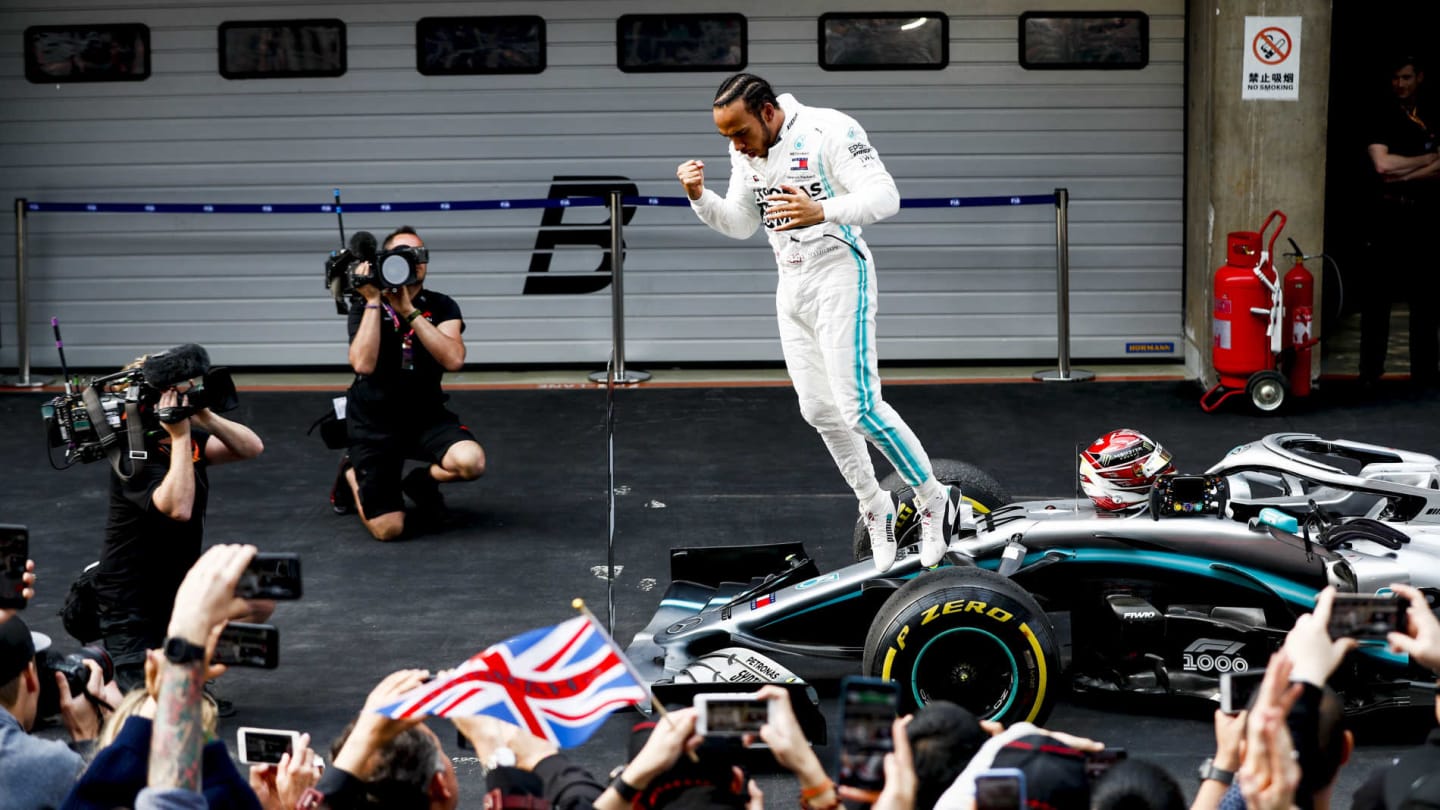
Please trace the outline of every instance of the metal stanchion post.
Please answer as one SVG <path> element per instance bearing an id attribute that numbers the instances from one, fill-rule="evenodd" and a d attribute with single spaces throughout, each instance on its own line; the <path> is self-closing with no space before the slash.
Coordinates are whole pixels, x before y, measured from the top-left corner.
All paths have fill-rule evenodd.
<path id="1" fill-rule="evenodd" d="M 612 342 L 613 363 L 610 369 L 590 373 L 589 379 L 596 382 L 611 380 L 615 383 L 629 384 L 642 382 L 652 378 L 648 372 L 626 368 L 624 350 L 623 263 L 623 212 L 621 191 L 617 189 L 610 192 L 609 201 L 611 232 L 611 254 Z"/>
<path id="2" fill-rule="evenodd" d="M 1057 280 L 1057 322 L 1058 368 L 1034 372 L 1033 379 L 1041 381 L 1066 382 L 1077 382 L 1093 380 L 1095 375 L 1091 371 L 1070 369 L 1068 231 L 1068 188 L 1057 188 L 1055 192 L 1056 218 Z"/>
<path id="3" fill-rule="evenodd" d="M 18 379 L 8 384 L 14 387 L 39 387 L 42 383 L 31 380 L 30 350 L 28 340 L 28 310 L 26 268 L 26 220 L 27 200 L 23 198 L 16 198 L 14 204 L 16 233 L 15 237 L 16 295 L 16 346 L 19 375 Z"/>

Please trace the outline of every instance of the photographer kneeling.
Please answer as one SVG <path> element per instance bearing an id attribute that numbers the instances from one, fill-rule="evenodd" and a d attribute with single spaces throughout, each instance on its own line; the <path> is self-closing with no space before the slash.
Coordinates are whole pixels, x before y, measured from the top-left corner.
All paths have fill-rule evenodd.
<path id="1" fill-rule="evenodd" d="M 352 272 L 352 284 L 365 305 L 349 309 L 349 361 L 357 375 L 347 394 L 349 450 L 331 497 L 336 511 L 344 514 L 357 502 L 362 522 L 377 540 L 398 539 L 405 532 L 404 492 L 415 502 L 421 518 L 441 518 L 445 506 L 437 484 L 478 478 L 485 470 L 485 453 L 474 436 L 444 404 L 448 397 L 441 389 L 442 374 L 461 370 L 465 361 L 464 324 L 458 305 L 450 297 L 424 288 L 429 253 L 413 228 L 405 226 L 385 237 L 381 262 L 392 252 L 414 265 L 413 283 L 385 289 L 376 281 L 370 262 L 362 262 Z M 413 458 L 427 463 L 400 479 L 405 459 Z"/>

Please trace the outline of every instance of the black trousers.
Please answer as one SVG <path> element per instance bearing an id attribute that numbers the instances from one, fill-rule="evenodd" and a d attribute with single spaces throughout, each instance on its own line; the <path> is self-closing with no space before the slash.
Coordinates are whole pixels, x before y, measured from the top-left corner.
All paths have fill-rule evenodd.
<path id="1" fill-rule="evenodd" d="M 1440 299 L 1440 255 L 1435 252 L 1437 216 L 1429 207 L 1389 201 L 1376 206 L 1376 219 L 1372 226 L 1372 260 L 1365 284 L 1358 290 L 1362 303 L 1360 377 L 1366 380 L 1378 379 L 1385 371 L 1392 303 L 1404 300 L 1409 306 L 1410 372 L 1414 381 L 1421 385 L 1433 385 L 1440 381 Z"/>
<path id="2" fill-rule="evenodd" d="M 131 607 L 109 604 L 102 601 L 99 620 L 103 643 L 115 666 L 115 679 L 123 694 L 145 685 L 144 670 L 146 650 L 162 647 L 170 616 Z"/>

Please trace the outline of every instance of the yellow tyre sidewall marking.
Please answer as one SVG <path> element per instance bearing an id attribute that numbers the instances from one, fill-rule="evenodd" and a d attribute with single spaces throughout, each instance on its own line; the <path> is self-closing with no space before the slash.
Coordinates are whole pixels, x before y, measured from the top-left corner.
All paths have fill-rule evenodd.
<path id="1" fill-rule="evenodd" d="M 1038 685 L 1037 692 L 1030 711 L 1026 718 L 1026 722 L 1033 722 L 1037 716 L 1044 702 L 1048 685 L 1048 671 L 1046 658 L 1034 633 L 1027 623 L 1020 623 L 1019 628 L 1029 644 L 1037 662 L 1038 674 Z M 887 651 L 881 673 L 881 678 L 888 681 L 895 680 L 892 676 L 894 660 L 897 653 L 897 646 L 891 644 Z"/>
<path id="2" fill-rule="evenodd" d="M 1036 697 L 1032 704 L 1032 709 L 1026 718 L 1027 722 L 1035 721 L 1040 709 L 1044 702 L 1047 686 L 1047 666 L 1045 657 L 1042 652 L 1037 638 L 1027 624 L 1021 623 L 1020 629 L 1030 645 L 1037 661 L 1039 682 Z"/>

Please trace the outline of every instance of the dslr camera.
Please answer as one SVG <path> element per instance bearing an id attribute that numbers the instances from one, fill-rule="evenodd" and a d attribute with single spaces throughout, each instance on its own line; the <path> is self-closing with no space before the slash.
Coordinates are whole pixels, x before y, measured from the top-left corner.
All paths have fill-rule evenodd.
<path id="1" fill-rule="evenodd" d="M 359 288 L 368 285 L 378 286 L 382 291 L 393 291 L 419 282 L 417 266 L 428 263 L 428 249 L 422 246 L 398 245 L 388 250 L 380 250 L 376 239 L 369 231 L 359 231 L 353 235 L 347 248 L 337 252 L 332 252 L 325 265 L 326 278 L 325 285 L 331 292 L 338 314 L 348 314 L 350 297 L 358 295 Z M 370 272 L 366 275 L 356 275 L 356 269 L 363 262 L 369 262 Z"/>
<path id="2" fill-rule="evenodd" d="M 146 433 L 160 429 L 161 423 L 177 423 L 206 408 L 223 413 L 238 406 L 238 396 L 229 369 L 221 367 L 211 368 L 207 351 L 197 344 L 184 344 L 147 357 L 139 366 L 71 385 L 67 380 L 66 392 L 41 406 L 49 448 L 64 448 L 65 468 L 77 463 L 90 463 L 106 457 L 119 440 L 119 434 L 137 423 Z M 162 408 L 157 406 L 164 390 L 198 377 L 203 381 L 182 395 L 177 406 Z M 131 447 L 130 458 L 143 458 L 144 448 Z"/>
<path id="3" fill-rule="evenodd" d="M 73 652 L 63 653 L 51 648 L 38 653 L 36 660 L 40 684 L 38 716 L 49 717 L 59 713 L 60 692 L 53 673 L 64 673 L 72 697 L 85 694 L 91 673 L 84 662 L 91 659 L 101 667 L 103 683 L 108 683 L 114 679 L 114 665 L 107 652 L 99 645 L 90 645 Z"/>

